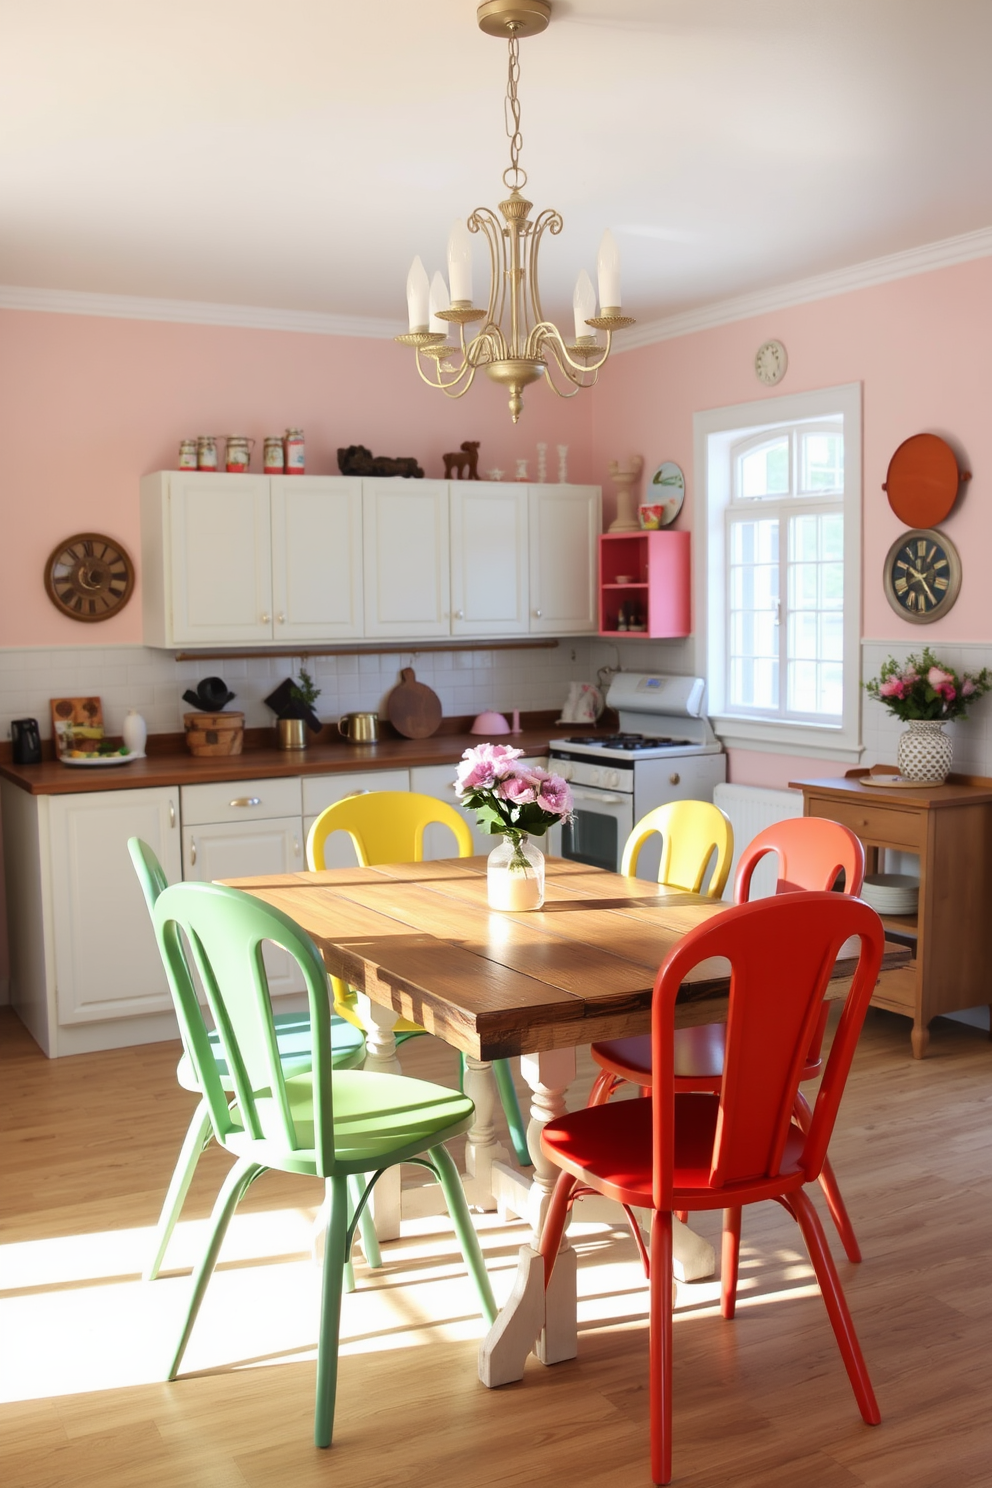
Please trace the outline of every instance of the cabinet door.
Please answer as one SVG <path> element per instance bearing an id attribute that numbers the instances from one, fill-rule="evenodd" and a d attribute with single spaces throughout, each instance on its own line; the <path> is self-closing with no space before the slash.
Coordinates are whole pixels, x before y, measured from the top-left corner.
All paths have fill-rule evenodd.
<path id="1" fill-rule="evenodd" d="M 449 635 L 449 529 L 447 482 L 398 479 L 363 480 L 365 613 L 365 636 L 426 638 Z"/>
<path id="2" fill-rule="evenodd" d="M 182 834 L 183 879 L 201 882 L 300 871 L 304 866 L 302 824 L 299 816 L 253 822 L 229 821 L 212 824 L 184 826 Z M 271 992 L 275 995 L 304 991 L 304 983 L 295 963 L 282 951 L 266 944 L 264 956 Z"/>
<path id="3" fill-rule="evenodd" d="M 450 489 L 451 577 L 452 634 L 469 636 L 506 635 L 528 632 L 528 489 L 526 485 L 479 482 L 451 482 Z"/>
<path id="4" fill-rule="evenodd" d="M 171 536 L 171 583 L 167 585 L 167 602 L 171 594 L 173 639 L 176 643 L 215 644 L 272 640 L 271 552 L 269 482 L 267 477 L 176 473 L 169 481 L 169 521 Z"/>
<path id="5" fill-rule="evenodd" d="M 362 588 L 362 481 L 333 478 L 302 478 L 289 476 L 271 478 L 271 516 L 274 637 L 276 641 L 324 641 L 361 636 L 363 623 Z"/>
<path id="6" fill-rule="evenodd" d="M 181 879 L 178 789 L 156 788 L 52 796 L 49 816 L 58 1022 L 75 1024 L 172 1010 L 172 1002 L 145 901 L 126 847 L 129 836 L 140 836 L 156 853 L 170 882 Z"/>
<path id="7" fill-rule="evenodd" d="M 597 544 L 601 523 L 601 495 L 598 487 L 540 485 L 530 486 L 530 632 L 559 635 L 593 632 L 597 629 L 596 583 L 597 579 Z"/>

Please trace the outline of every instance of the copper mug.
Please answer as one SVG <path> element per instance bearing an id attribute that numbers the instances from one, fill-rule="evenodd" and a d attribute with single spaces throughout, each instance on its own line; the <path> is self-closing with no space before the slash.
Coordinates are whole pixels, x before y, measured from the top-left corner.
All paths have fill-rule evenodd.
<path id="1" fill-rule="evenodd" d="M 339 720 L 338 727 L 342 736 L 351 742 L 360 743 L 374 743 L 378 741 L 378 715 L 371 712 L 356 712 L 345 715 Z"/>

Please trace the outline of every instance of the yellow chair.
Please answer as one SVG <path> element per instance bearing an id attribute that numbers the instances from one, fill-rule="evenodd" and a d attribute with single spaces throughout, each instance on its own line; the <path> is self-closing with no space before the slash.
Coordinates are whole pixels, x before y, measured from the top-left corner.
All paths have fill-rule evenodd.
<path id="1" fill-rule="evenodd" d="M 349 834 L 360 866 L 367 867 L 379 864 L 422 861 L 426 827 L 438 822 L 454 834 L 459 858 L 473 855 L 474 849 L 471 832 L 464 818 L 452 805 L 420 793 L 383 791 L 357 793 L 329 806 L 312 824 L 306 843 L 307 866 L 312 870 L 322 870 L 326 867 L 325 848 L 328 837 L 337 830 Z M 524 1125 L 508 1060 L 493 1060 L 493 1072 L 518 1161 L 523 1166 L 531 1166 Z M 331 976 L 335 1012 L 359 1028 L 364 1028 L 356 1012 L 356 995 L 343 981 Z M 421 1026 L 401 1018 L 393 1029 L 398 1042 L 426 1032 Z M 461 1057 L 461 1076 L 464 1081 L 464 1056 Z"/>
<path id="2" fill-rule="evenodd" d="M 707 867 L 715 852 L 716 858 L 705 896 L 714 900 L 722 897 L 729 875 L 734 849 L 733 831 L 729 820 L 721 810 L 710 802 L 683 800 L 668 803 L 650 812 L 637 823 L 627 840 L 622 857 L 621 873 L 634 877 L 641 849 L 648 838 L 656 832 L 662 836 L 662 852 L 658 875 L 659 884 L 700 894 Z"/>

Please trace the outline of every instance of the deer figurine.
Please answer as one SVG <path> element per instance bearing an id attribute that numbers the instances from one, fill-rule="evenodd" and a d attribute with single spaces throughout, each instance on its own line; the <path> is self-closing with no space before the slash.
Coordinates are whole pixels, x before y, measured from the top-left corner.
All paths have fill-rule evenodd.
<path id="1" fill-rule="evenodd" d="M 456 479 L 479 480 L 478 469 L 478 458 L 480 441 L 463 441 L 458 452 L 445 453 L 443 457 L 445 468 L 444 479 Z"/>

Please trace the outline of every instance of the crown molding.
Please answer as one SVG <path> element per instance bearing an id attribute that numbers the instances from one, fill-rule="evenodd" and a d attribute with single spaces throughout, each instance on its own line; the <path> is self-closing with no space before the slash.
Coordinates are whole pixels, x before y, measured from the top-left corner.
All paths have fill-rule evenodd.
<path id="1" fill-rule="evenodd" d="M 255 306 L 132 296 L 83 291 L 0 285 L 0 309 L 265 330 L 317 335 L 391 339 L 405 329 L 405 324 L 380 319 Z"/>
<path id="2" fill-rule="evenodd" d="M 992 255 L 992 228 L 987 228 L 874 259 L 841 269 L 715 302 L 636 326 L 615 341 L 613 350 L 615 354 L 821 299 L 828 298 Z"/>

